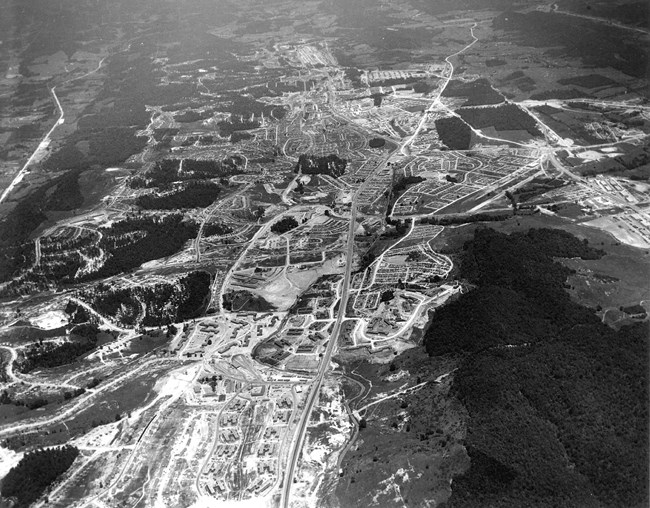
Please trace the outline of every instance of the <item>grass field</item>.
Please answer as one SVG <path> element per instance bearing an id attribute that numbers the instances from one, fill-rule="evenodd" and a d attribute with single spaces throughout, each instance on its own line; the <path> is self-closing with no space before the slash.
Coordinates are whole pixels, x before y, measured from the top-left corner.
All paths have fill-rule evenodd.
<path id="1" fill-rule="evenodd" d="M 96 397 L 91 399 L 89 404 L 68 420 L 41 428 L 31 432 L 12 437 L 7 444 L 11 449 L 32 449 L 39 446 L 52 446 L 67 442 L 74 437 L 87 432 L 93 427 L 112 422 L 127 415 L 132 411 L 143 406 L 155 396 L 154 386 L 159 378 L 174 368 L 178 368 L 178 364 L 163 363 L 150 367 L 138 375 L 129 379 L 127 383 L 107 391 Z M 47 412 L 41 412 L 38 416 L 45 416 L 62 404 L 50 404 L 45 407 Z"/>

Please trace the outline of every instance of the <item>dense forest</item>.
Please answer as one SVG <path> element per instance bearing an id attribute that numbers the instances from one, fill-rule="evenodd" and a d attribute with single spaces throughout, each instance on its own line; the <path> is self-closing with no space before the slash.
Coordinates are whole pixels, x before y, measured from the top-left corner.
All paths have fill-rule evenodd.
<path id="1" fill-rule="evenodd" d="M 472 132 L 470 127 L 458 117 L 453 116 L 451 117 L 435 119 L 435 125 L 440 139 L 449 149 L 456 150 L 466 150 L 470 148 L 471 142 L 471 136 Z"/>
<path id="2" fill-rule="evenodd" d="M 271 231 L 277 234 L 282 234 L 295 228 L 298 227 L 298 223 L 294 217 L 288 216 L 281 219 L 274 223 L 271 227 Z"/>
<path id="3" fill-rule="evenodd" d="M 562 100 L 579 98 L 586 97 L 590 97 L 590 94 L 584 93 L 572 88 L 568 89 L 561 89 L 549 90 L 537 93 L 531 95 L 529 99 L 543 101 L 541 100 L 557 99 Z"/>
<path id="4" fill-rule="evenodd" d="M 230 142 L 234 144 L 240 142 L 238 141 L 243 141 L 251 139 L 255 138 L 253 137 L 255 136 L 244 131 L 234 131 L 230 136 Z"/>
<path id="5" fill-rule="evenodd" d="M 337 178 L 345 173 L 345 169 L 347 165 L 347 161 L 338 157 L 336 154 L 332 154 L 325 156 L 313 156 L 304 154 L 300 156 L 295 168 L 295 173 L 312 174 L 326 174 L 331 176 Z"/>
<path id="6" fill-rule="evenodd" d="M 161 195 L 153 194 L 148 194 L 140 196 L 136 199 L 136 205 L 141 208 L 146 209 L 157 209 L 172 210 L 188 208 L 205 208 L 214 202 L 219 195 L 221 190 L 220 186 L 211 182 L 192 182 L 182 189 Z"/>
<path id="7" fill-rule="evenodd" d="M 408 176 L 398 175 L 398 177 L 393 179 L 392 188 L 392 192 L 394 196 L 398 196 L 402 194 L 407 188 L 414 185 L 425 181 L 426 179 L 422 177 L 412 175 Z"/>
<path id="8" fill-rule="evenodd" d="M 130 127 L 103 127 L 101 128 L 92 128 L 86 131 L 79 129 L 67 137 L 63 146 L 44 162 L 44 167 L 49 170 L 56 171 L 71 169 L 77 170 L 98 167 L 108 167 L 121 164 L 132 155 L 142 150 L 147 144 L 147 138 L 136 136 L 137 129 Z M 82 153 L 77 147 L 80 143 L 87 143 L 89 147 L 89 155 Z M 81 125 L 83 119 L 78 122 Z"/>
<path id="9" fill-rule="evenodd" d="M 74 340 L 66 341 L 60 344 L 37 342 L 25 348 L 23 358 L 15 362 L 15 367 L 19 372 L 27 373 L 37 369 L 46 368 L 51 368 L 69 364 L 74 362 L 80 357 L 91 351 L 96 347 L 98 330 L 97 325 L 87 324 L 83 324 L 75 327 L 71 332 L 71 336 Z"/>
<path id="10" fill-rule="evenodd" d="M 179 282 L 182 298 L 178 305 L 176 320 L 183 321 L 199 317 L 207 304 L 207 300 L 210 296 L 211 282 L 211 277 L 209 273 L 202 271 L 194 271 L 182 278 Z"/>
<path id="11" fill-rule="evenodd" d="M 81 191 L 79 183 L 80 170 L 74 170 L 65 174 L 55 181 L 56 185 L 45 203 L 45 209 L 55 211 L 68 211 L 73 210 L 82 206 L 84 200 Z"/>
<path id="12" fill-rule="evenodd" d="M 560 179 L 543 177 L 544 178 L 535 178 L 528 183 L 521 187 L 519 187 L 513 192 L 514 196 L 518 202 L 525 202 L 535 198 L 537 198 L 552 190 L 559 188 L 565 185 L 565 182 Z"/>
<path id="13" fill-rule="evenodd" d="M 504 98 L 499 92 L 492 88 L 488 80 L 484 78 L 481 78 L 470 82 L 465 82 L 458 80 L 452 80 L 443 91 L 442 95 L 445 97 L 466 97 L 467 99 L 462 106 L 486 105 L 497 104 L 504 102 Z"/>
<path id="14" fill-rule="evenodd" d="M 209 273 L 201 271 L 195 271 L 184 276 L 174 283 L 160 283 L 144 286 L 131 286 L 124 288 L 114 289 L 102 283 L 84 293 L 83 298 L 91 303 L 94 308 L 102 315 L 116 319 L 121 323 L 128 326 L 140 325 L 145 326 L 162 326 L 195 318 L 200 316 L 206 305 L 206 300 L 210 294 L 211 277 Z"/>
<path id="15" fill-rule="evenodd" d="M 419 219 L 419 223 L 441 225 L 465 224 L 479 222 L 489 222 L 502 221 L 512 217 L 513 216 L 511 212 L 504 213 L 502 212 L 483 212 L 485 213 L 463 214 L 455 214 L 425 217 Z"/>
<path id="16" fill-rule="evenodd" d="M 172 183 L 177 182 L 195 180 L 201 180 L 225 177 L 242 173 L 238 166 L 242 162 L 238 157 L 234 156 L 220 161 L 216 160 L 172 159 L 163 159 L 157 162 L 142 175 L 134 176 L 129 182 L 130 188 L 157 187 L 164 189 L 170 188 Z"/>
<path id="17" fill-rule="evenodd" d="M 34 190 L 20 201 L 0 222 L 0 281 L 9 280 L 14 274 L 34 263 L 34 244 L 29 239 L 30 235 L 41 223 L 47 219 L 46 212 L 51 211 L 66 211 L 75 209 L 83 204 L 83 198 L 80 191 L 78 180 L 81 170 L 74 170 L 56 178 Z"/>
<path id="18" fill-rule="evenodd" d="M 527 113 L 518 106 L 514 104 L 506 104 L 495 107 L 489 108 L 462 108 L 456 112 L 469 124 L 478 129 L 489 127 L 494 127 L 497 131 L 524 130 L 533 136 L 542 136 L 541 132 L 538 128 L 535 120 Z"/>
<path id="19" fill-rule="evenodd" d="M 275 307 L 261 296 L 245 291 L 229 291 L 223 295 L 223 308 L 233 312 L 263 312 L 274 311 Z"/>
<path id="20" fill-rule="evenodd" d="M 80 452 L 76 447 L 67 445 L 62 447 L 37 450 L 26 454 L 16 466 L 12 468 L 2 481 L 0 492 L 4 498 L 15 499 L 14 508 L 26 508 L 36 501 L 54 481 L 58 479 L 72 464 Z"/>
<path id="21" fill-rule="evenodd" d="M 195 237 L 198 231 L 197 223 L 184 221 L 182 214 L 172 214 L 160 218 L 148 217 L 131 217 L 113 224 L 109 227 L 101 228 L 102 236 L 100 247 L 110 255 L 104 265 L 98 270 L 84 277 L 83 280 L 92 280 L 129 272 L 133 269 L 148 261 L 169 256 L 179 251 L 188 240 Z"/>
<path id="22" fill-rule="evenodd" d="M 64 310 L 68 317 L 68 322 L 71 324 L 77 324 L 88 323 L 91 319 L 90 314 L 86 308 L 71 300 L 69 300 Z"/>
<path id="23" fill-rule="evenodd" d="M 565 289 L 566 278 L 572 271 L 553 259 L 564 257 L 599 258 L 605 254 L 561 230 L 541 229 L 507 235 L 488 229 L 477 229 L 473 240 L 465 244 L 460 263 L 461 277 L 476 288 L 436 312 L 425 337 L 426 347 L 430 355 L 459 354 L 464 360 L 455 375 L 454 390 L 469 412 L 466 443 L 472 467 L 454 481 L 448 507 L 640 506 L 647 502 L 648 369 L 647 330 L 642 324 L 616 331 L 604 325 L 592 310 L 572 301 Z"/>
<path id="24" fill-rule="evenodd" d="M 33 264 L 34 258 L 34 247 L 33 242 L 29 241 L 29 235 L 34 230 L 47 218 L 42 208 L 42 204 L 44 197 L 44 188 L 41 188 L 20 201 L 18 205 L 0 222 L 0 282 L 7 281 L 17 272 Z"/>

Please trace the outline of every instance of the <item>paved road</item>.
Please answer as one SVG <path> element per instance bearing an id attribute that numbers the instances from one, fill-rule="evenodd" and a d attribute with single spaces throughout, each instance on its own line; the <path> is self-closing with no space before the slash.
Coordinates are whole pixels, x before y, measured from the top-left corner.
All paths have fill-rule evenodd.
<path id="1" fill-rule="evenodd" d="M 7 365 L 6 370 L 6 374 L 10 382 L 19 382 L 20 380 L 13 372 L 13 365 L 17 357 L 17 353 L 13 347 L 5 346 L 0 346 L 1 347 L 8 350 L 10 355 Z"/>
<path id="2" fill-rule="evenodd" d="M 185 390 L 181 388 L 173 395 L 163 402 L 141 432 L 136 442 L 131 449 L 131 452 L 120 471 L 113 481 L 103 490 L 83 503 L 79 508 L 85 508 L 94 504 L 118 486 L 122 478 L 135 459 L 139 456 L 140 449 L 145 442 L 144 439 L 147 433 L 152 427 L 153 423 L 163 415 L 168 408 L 182 396 Z M 158 395 L 153 401 L 142 409 L 142 412 L 151 407 L 156 403 L 168 395 Z M 187 386 L 192 386 L 202 369 L 197 369 L 191 380 L 187 382 Z M 188 367 L 182 367 L 183 370 Z"/>
<path id="3" fill-rule="evenodd" d="M 51 136 L 56 128 L 60 125 L 64 123 L 64 112 L 55 91 L 55 86 L 50 91 L 55 101 L 60 112 L 59 118 L 46 134 L 30 157 L 10 184 L 0 196 L 0 203 L 6 200 L 6 199 L 16 186 L 21 182 L 28 172 L 28 169 L 30 165 L 40 152 L 44 152 L 49 145 Z"/>
<path id="4" fill-rule="evenodd" d="M 114 324 L 95 310 L 93 307 L 84 301 L 72 296 L 68 298 L 75 303 L 81 306 L 100 320 L 103 326 L 113 331 L 132 334 L 135 330 L 120 327 Z"/>
<path id="5" fill-rule="evenodd" d="M 445 79 L 445 81 L 439 89 L 436 97 L 432 101 L 429 107 L 424 112 L 414 132 L 402 145 L 398 150 L 404 155 L 409 155 L 405 151 L 407 148 L 418 135 L 426 123 L 428 117 L 437 107 L 441 105 L 440 99 L 444 91 L 453 77 L 454 71 L 454 67 L 450 60 L 452 58 L 464 52 L 478 42 L 478 38 L 474 34 L 474 28 L 478 25 L 475 22 L 470 29 L 470 32 L 473 40 L 463 48 L 445 58 L 446 63 L 449 65 L 449 72 Z"/>
<path id="6" fill-rule="evenodd" d="M 337 344 L 348 301 L 354 250 L 354 234 L 357 214 L 358 198 L 371 178 L 384 168 L 390 156 L 394 153 L 402 152 L 405 147 L 413 141 L 424 125 L 429 114 L 439 103 L 440 98 L 444 90 L 452 78 L 454 69 L 453 65 L 449 59 L 465 51 L 478 41 L 473 32 L 476 22 L 470 29 L 473 41 L 457 52 L 447 57 L 446 61 L 450 66 L 450 71 L 445 81 L 431 105 L 424 113 L 413 135 L 406 139 L 403 144 L 385 158 L 365 180 L 355 192 L 351 205 L 351 214 L 347 240 L 346 269 L 341 292 L 341 297 L 338 315 L 330 337 L 328 345 L 321 362 L 317 374 L 312 383 L 294 438 L 290 444 L 291 448 L 288 457 L 287 468 L 285 472 L 280 504 L 281 508 L 288 508 L 295 469 L 301 453 L 310 416 L 314 405 L 318 397 L 324 376 L 329 369 L 331 358 Z"/>
<path id="7" fill-rule="evenodd" d="M 65 122 L 64 115 L 64 111 L 55 90 L 57 86 L 53 86 L 50 91 L 59 111 L 60 115 L 58 119 L 41 141 L 36 149 L 29 158 L 20 171 L 9 185 L 0 196 L 0 204 L 4 201 L 13 190 L 23 179 L 28 172 L 28 168 L 39 153 L 43 151 L 49 146 L 51 136 L 56 128 Z M 99 62 L 95 69 L 81 76 L 71 78 L 59 84 L 61 85 L 78 80 L 98 72 L 103 64 L 107 57 L 103 57 Z"/>
<path id="8" fill-rule="evenodd" d="M 7 437 L 18 432 L 25 432 L 54 423 L 64 420 L 82 410 L 87 408 L 90 404 L 90 400 L 105 392 L 109 391 L 123 382 L 129 377 L 134 376 L 147 367 L 158 361 L 157 359 L 145 358 L 143 357 L 144 361 L 135 368 L 121 375 L 91 391 L 87 391 L 86 394 L 79 397 L 72 403 L 66 406 L 66 409 L 51 416 L 40 419 L 36 418 L 26 423 L 24 422 L 17 424 L 0 427 L 0 439 Z"/>
<path id="9" fill-rule="evenodd" d="M 347 240 L 346 269 L 342 287 L 338 316 L 332 331 L 329 342 L 320 364 L 318 372 L 312 383 L 294 438 L 291 443 L 291 448 L 288 458 L 287 468 L 284 479 L 281 501 L 280 505 L 284 508 L 288 508 L 295 469 L 302 449 L 309 420 L 314 405 L 318 397 L 324 376 L 329 369 L 331 357 L 336 347 L 348 300 L 354 250 L 354 235 L 357 211 L 357 200 L 360 193 L 365 186 L 365 181 L 356 192 L 352 202 L 350 222 Z M 384 167 L 385 163 L 376 168 L 375 172 Z"/>
<path id="10" fill-rule="evenodd" d="M 70 384 L 69 382 L 53 383 L 33 381 L 28 378 L 19 377 L 14 372 L 13 367 L 14 363 L 18 357 L 18 355 L 15 348 L 7 345 L 0 345 L 0 348 L 8 350 L 10 355 L 6 369 L 6 373 L 9 383 L 19 383 L 25 385 L 40 387 L 45 387 L 55 389 L 70 389 L 75 390 L 81 388 L 81 386 Z"/>

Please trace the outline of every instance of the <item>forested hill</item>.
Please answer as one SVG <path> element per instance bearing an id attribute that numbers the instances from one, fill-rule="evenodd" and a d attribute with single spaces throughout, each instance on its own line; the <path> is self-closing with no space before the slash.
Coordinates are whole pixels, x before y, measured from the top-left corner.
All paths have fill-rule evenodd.
<path id="1" fill-rule="evenodd" d="M 570 270 L 552 258 L 557 257 L 597 258 L 603 254 L 563 231 L 545 229 L 507 235 L 488 229 L 477 230 L 474 239 L 465 245 L 461 260 L 461 276 L 477 287 L 436 312 L 425 338 L 429 355 L 460 354 L 464 360 L 454 379 L 455 391 L 469 412 L 466 444 L 472 465 L 465 475 L 455 478 L 449 507 L 589 506 L 626 507 L 647 506 L 648 464 L 648 368 L 647 327 L 643 324 L 615 331 L 603 324 L 593 311 L 572 301 L 564 287 Z"/>
<path id="2" fill-rule="evenodd" d="M 26 508 L 36 501 L 46 489 L 50 485 L 70 467 L 80 452 L 76 447 L 67 445 L 59 448 L 40 449 L 27 453 L 16 466 L 12 468 L 2 481 L 0 492 L 3 498 L 14 500 L 13 508 Z"/>

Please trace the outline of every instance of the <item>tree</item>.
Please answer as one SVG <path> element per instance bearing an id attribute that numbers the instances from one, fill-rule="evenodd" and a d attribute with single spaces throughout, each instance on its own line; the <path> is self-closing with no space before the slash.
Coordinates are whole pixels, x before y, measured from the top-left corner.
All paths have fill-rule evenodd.
<path id="1" fill-rule="evenodd" d="M 392 290 L 388 290 L 381 293 L 380 301 L 383 302 L 387 302 L 391 301 L 394 297 L 394 291 Z"/>
<path id="2" fill-rule="evenodd" d="M 271 231 L 277 234 L 282 234 L 291 230 L 295 228 L 299 225 L 295 218 L 291 216 L 287 216 L 273 224 L 271 227 Z"/>
<path id="3" fill-rule="evenodd" d="M 3 480 L 0 492 L 3 498 L 12 498 L 16 499 L 15 508 L 25 508 L 34 503 L 53 482 L 70 467 L 79 453 L 78 449 L 72 446 L 67 445 L 59 448 L 40 449 L 26 454 L 15 467 L 10 470 Z"/>

